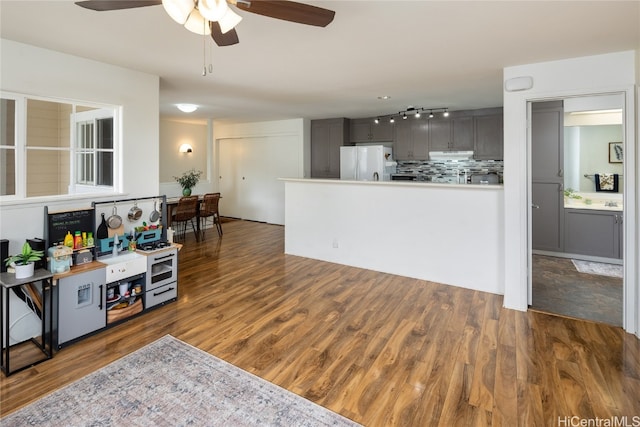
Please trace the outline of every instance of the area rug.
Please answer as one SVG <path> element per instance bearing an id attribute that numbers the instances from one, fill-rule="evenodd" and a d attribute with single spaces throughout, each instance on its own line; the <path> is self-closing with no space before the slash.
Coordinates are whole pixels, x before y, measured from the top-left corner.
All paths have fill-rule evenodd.
<path id="1" fill-rule="evenodd" d="M 359 426 L 354 422 L 177 339 L 168 335 L 1 419 L 0 423 L 3 427 L 33 425 L 60 426 L 289 426 Z"/>
<path id="2" fill-rule="evenodd" d="M 616 277 L 623 278 L 623 266 L 621 265 L 587 261 L 577 260 L 572 259 L 573 264 L 579 272 L 584 273 Z"/>

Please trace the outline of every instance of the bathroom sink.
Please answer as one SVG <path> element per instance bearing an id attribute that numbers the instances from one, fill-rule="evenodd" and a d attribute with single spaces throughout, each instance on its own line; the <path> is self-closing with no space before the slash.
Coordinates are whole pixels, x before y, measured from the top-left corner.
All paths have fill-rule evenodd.
<path id="1" fill-rule="evenodd" d="M 140 274 L 145 273 L 147 268 L 147 260 L 145 256 L 135 252 L 127 252 L 127 253 L 113 257 L 114 256 L 108 256 L 97 259 L 99 260 L 97 261 L 107 265 L 106 272 L 106 282 L 109 283 L 116 282 L 120 280 Z"/>

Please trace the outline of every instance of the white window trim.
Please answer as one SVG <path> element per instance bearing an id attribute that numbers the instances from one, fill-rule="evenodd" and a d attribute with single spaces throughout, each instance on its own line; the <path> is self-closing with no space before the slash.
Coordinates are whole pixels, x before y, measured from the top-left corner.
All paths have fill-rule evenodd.
<path id="1" fill-rule="evenodd" d="M 121 166 L 123 162 L 121 157 L 122 149 L 122 106 L 63 98 L 49 97 L 44 97 L 27 94 L 5 91 L 0 91 L 0 98 L 11 99 L 15 101 L 15 134 L 14 147 L 16 159 L 17 178 L 15 185 L 15 195 L 0 195 L 0 201 L 3 205 L 29 202 L 40 202 L 52 200 L 70 200 L 86 198 L 87 195 L 94 195 L 98 196 L 122 194 Z M 75 161 L 73 157 L 75 152 L 76 125 L 71 126 L 70 130 L 73 144 L 70 140 L 69 149 L 71 158 L 70 171 L 71 175 L 70 186 L 74 186 L 74 193 L 54 195 L 26 197 L 26 172 L 27 168 L 26 155 L 27 99 L 61 103 L 72 105 L 72 113 L 75 114 L 77 106 L 89 107 L 99 109 L 105 109 L 113 112 L 113 136 L 114 140 L 113 159 L 113 187 L 97 186 L 75 186 Z M 5 148 L 9 146 L 1 146 Z"/>

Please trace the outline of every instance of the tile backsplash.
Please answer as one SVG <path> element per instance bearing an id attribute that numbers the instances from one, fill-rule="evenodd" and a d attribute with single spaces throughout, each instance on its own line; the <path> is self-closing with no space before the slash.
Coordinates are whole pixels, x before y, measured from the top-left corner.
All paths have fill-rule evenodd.
<path id="1" fill-rule="evenodd" d="M 431 181 L 431 177 L 455 176 L 467 169 L 469 175 L 478 174 L 482 174 L 495 173 L 499 175 L 501 184 L 503 181 L 503 160 L 447 160 L 445 161 L 398 161 L 397 170 L 397 174 L 416 174 L 419 181 Z"/>

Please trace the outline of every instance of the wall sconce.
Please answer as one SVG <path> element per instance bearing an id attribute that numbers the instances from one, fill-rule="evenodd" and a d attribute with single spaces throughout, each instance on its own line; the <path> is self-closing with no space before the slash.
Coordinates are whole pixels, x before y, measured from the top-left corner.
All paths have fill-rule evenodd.
<path id="1" fill-rule="evenodd" d="M 179 152 L 182 153 L 192 153 L 193 151 L 191 145 L 187 144 L 182 144 L 179 149 Z"/>

